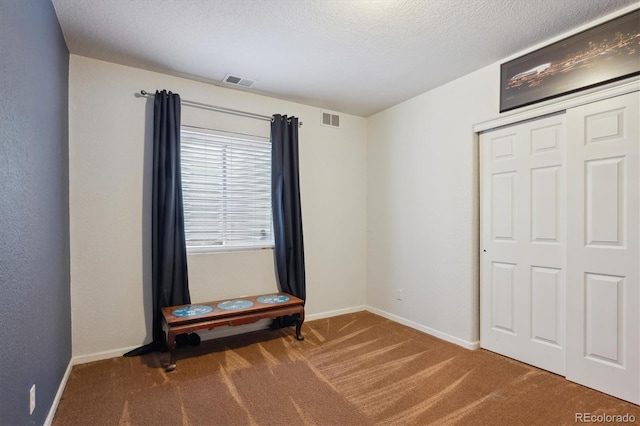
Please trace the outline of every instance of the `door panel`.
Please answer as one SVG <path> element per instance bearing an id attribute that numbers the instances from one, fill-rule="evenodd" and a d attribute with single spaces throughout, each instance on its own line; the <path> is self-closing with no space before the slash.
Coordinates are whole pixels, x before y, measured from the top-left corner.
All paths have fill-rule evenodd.
<path id="1" fill-rule="evenodd" d="M 561 204 L 559 187 L 560 177 L 560 166 L 549 167 L 535 168 L 531 170 L 531 207 L 532 211 L 531 218 L 531 230 L 532 242 L 560 243 L 560 204 Z"/>
<path id="2" fill-rule="evenodd" d="M 567 113 L 567 127 L 569 156 L 567 162 L 568 202 L 567 257 L 568 300 L 567 313 L 570 326 L 567 343 L 567 378 L 571 380 L 635 403 L 640 403 L 640 300 L 639 281 L 640 277 L 639 220 L 640 178 L 638 160 L 640 143 L 639 112 L 640 95 L 636 92 L 630 94 L 571 109 Z"/>
<path id="3" fill-rule="evenodd" d="M 558 123 L 533 129 L 531 131 L 531 154 L 541 154 L 562 149 L 563 133 L 563 129 L 562 125 Z"/>
<path id="4" fill-rule="evenodd" d="M 586 161 L 585 179 L 586 209 L 586 236 L 585 243 L 589 246 L 605 245 L 612 246 L 622 246 L 622 239 L 624 235 L 624 202 L 625 194 L 624 169 L 625 157 L 615 157 Z"/>
<path id="5" fill-rule="evenodd" d="M 562 298 L 561 291 L 563 290 L 561 284 L 561 270 L 553 268 L 534 267 L 531 270 L 532 308 L 532 338 L 541 342 L 554 345 L 560 348 L 560 337 L 563 332 L 559 329 L 560 321 L 560 317 L 563 313 L 561 303 Z"/>
<path id="6" fill-rule="evenodd" d="M 565 297 L 564 272 L 565 229 L 564 152 L 564 115 L 558 115 L 482 134 L 480 138 L 482 160 L 481 165 L 481 233 L 483 250 L 481 264 L 481 346 L 488 349 L 559 374 L 564 374 Z"/>
<path id="7" fill-rule="evenodd" d="M 515 234 L 514 230 L 515 222 L 515 214 L 516 180 L 515 182 L 516 175 L 514 171 L 492 174 L 492 214 L 491 218 L 492 240 L 505 240 L 514 241 Z"/>
<path id="8" fill-rule="evenodd" d="M 514 318 L 515 302 L 515 269 L 516 265 L 512 264 L 493 262 L 492 265 L 492 328 L 497 331 L 505 331 L 511 334 L 515 334 L 514 326 L 515 322 Z"/>
<path id="9" fill-rule="evenodd" d="M 585 356 L 597 361 L 601 361 L 618 366 L 624 367 L 623 354 L 624 356 L 623 346 L 625 337 L 623 332 L 624 312 L 624 277 L 586 273 L 585 277 L 586 301 L 585 306 L 586 326 L 585 339 L 586 347 Z"/>
<path id="10" fill-rule="evenodd" d="M 586 116 L 584 121 L 586 126 L 585 137 L 585 143 L 589 144 L 615 140 L 619 140 L 623 137 L 622 132 L 624 127 L 623 122 L 625 115 L 629 118 L 625 111 L 625 108 L 612 109 L 596 113 Z"/>
<path id="11" fill-rule="evenodd" d="M 515 134 L 507 134 L 496 138 L 492 139 L 491 144 L 491 150 L 492 160 L 495 161 L 507 159 L 514 157 L 515 149 Z"/>

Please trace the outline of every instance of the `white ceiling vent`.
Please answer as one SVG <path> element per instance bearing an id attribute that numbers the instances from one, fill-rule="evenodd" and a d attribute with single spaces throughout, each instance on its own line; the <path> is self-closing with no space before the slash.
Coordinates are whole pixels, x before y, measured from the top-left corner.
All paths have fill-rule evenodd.
<path id="1" fill-rule="evenodd" d="M 256 80 L 249 79 L 235 75 L 229 74 L 228 73 L 222 81 L 223 82 L 229 84 L 243 87 L 247 88 L 251 88 L 256 81 Z"/>
<path id="2" fill-rule="evenodd" d="M 321 124 L 324 126 L 340 128 L 340 116 L 334 113 L 325 111 L 322 111 L 322 120 Z"/>

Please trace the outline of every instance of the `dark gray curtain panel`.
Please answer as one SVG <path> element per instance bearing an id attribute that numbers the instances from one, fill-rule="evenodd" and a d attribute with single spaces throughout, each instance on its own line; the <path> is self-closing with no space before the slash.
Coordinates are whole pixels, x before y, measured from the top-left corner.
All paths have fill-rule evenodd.
<path id="1" fill-rule="evenodd" d="M 272 198 L 273 222 L 275 246 L 274 251 L 277 276 L 280 290 L 305 300 L 306 296 L 303 232 L 301 210 L 299 179 L 298 132 L 298 119 L 294 117 L 288 117 L 277 114 L 272 117 L 271 131 L 272 153 Z"/>
<path id="2" fill-rule="evenodd" d="M 125 354 L 125 356 L 133 356 L 164 349 L 166 345 L 162 324 L 161 308 L 168 306 L 191 303 L 188 285 L 187 262 L 180 160 L 180 126 L 181 112 L 180 95 L 164 90 L 155 93 L 153 140 L 153 183 L 152 206 L 152 292 L 153 314 L 153 341 L 149 344 Z"/>

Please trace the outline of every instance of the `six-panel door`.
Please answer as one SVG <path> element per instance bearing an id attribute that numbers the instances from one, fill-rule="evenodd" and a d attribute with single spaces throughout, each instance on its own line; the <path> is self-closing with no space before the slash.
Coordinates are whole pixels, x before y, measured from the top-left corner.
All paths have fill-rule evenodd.
<path id="1" fill-rule="evenodd" d="M 640 117 L 639 104 L 640 94 L 638 92 L 571 109 L 567 112 L 569 189 L 568 206 L 569 223 L 568 230 L 568 320 L 570 325 L 568 337 L 566 375 L 568 379 L 635 403 L 640 403 L 640 300 L 639 201 L 640 191 L 639 156 L 640 138 L 639 125 Z"/>
<path id="2" fill-rule="evenodd" d="M 481 249 L 481 345 L 485 348 L 559 374 L 564 374 L 565 328 L 565 165 L 565 118 L 563 114 L 481 134 L 480 138 L 481 160 Z"/>

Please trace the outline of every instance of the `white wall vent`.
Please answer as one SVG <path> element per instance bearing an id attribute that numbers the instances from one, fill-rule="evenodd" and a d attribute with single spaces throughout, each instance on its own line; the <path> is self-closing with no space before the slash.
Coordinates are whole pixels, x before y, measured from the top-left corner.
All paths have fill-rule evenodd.
<path id="1" fill-rule="evenodd" d="M 238 76 L 237 75 L 227 74 L 222 81 L 224 83 L 243 87 L 247 88 L 251 88 L 256 81 L 257 80 L 254 80 Z"/>
<path id="2" fill-rule="evenodd" d="M 324 126 L 340 128 L 340 116 L 334 113 L 326 111 L 322 111 L 322 119 L 321 124 Z"/>

